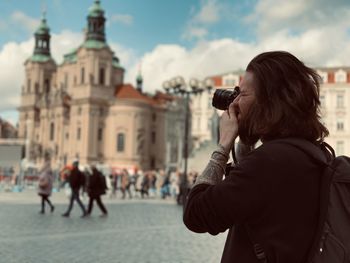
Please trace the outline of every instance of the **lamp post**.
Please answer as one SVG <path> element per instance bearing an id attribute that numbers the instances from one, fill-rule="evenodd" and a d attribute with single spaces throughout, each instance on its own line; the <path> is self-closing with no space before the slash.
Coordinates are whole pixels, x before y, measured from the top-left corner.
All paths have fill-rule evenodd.
<path id="1" fill-rule="evenodd" d="M 188 178 L 187 173 L 188 163 L 189 149 L 188 151 L 189 143 L 189 117 L 190 112 L 189 108 L 190 96 L 194 95 L 199 95 L 205 90 L 210 91 L 213 86 L 212 80 L 208 78 L 204 81 L 200 81 L 196 79 L 192 78 L 187 84 L 182 76 L 177 76 L 163 83 L 163 87 L 165 91 L 169 94 L 173 94 L 180 97 L 184 98 L 185 102 L 185 125 L 183 145 L 184 152 L 183 150 L 184 167 L 183 174 L 180 181 L 180 198 L 178 198 L 178 204 L 184 205 L 185 203 L 189 188 L 188 183 Z"/>

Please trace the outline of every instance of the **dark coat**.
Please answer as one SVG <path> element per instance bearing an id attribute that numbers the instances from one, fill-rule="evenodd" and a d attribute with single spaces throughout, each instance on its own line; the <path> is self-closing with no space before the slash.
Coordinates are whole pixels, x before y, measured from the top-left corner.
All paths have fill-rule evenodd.
<path id="1" fill-rule="evenodd" d="M 101 195 L 106 193 L 106 189 L 107 189 L 105 181 L 105 179 L 102 173 L 101 174 L 98 170 L 94 170 L 93 169 L 92 174 L 89 178 L 88 189 L 88 193 L 90 197 L 97 197 Z"/>
<path id="2" fill-rule="evenodd" d="M 76 167 L 74 167 L 72 171 L 71 171 L 69 176 L 68 179 L 71 189 L 76 191 L 78 190 L 85 185 L 85 175 Z"/>
<path id="3" fill-rule="evenodd" d="M 321 170 L 319 166 L 311 161 L 310 157 L 300 150 L 283 142 L 270 141 L 264 144 L 247 155 L 236 167 L 232 168 L 226 179 L 214 186 L 203 184 L 197 185 L 191 190 L 184 216 L 184 221 L 187 227 L 197 233 L 208 232 L 213 235 L 229 230 L 221 262 L 233 262 L 244 263 L 259 262 L 253 252 L 253 247 L 246 231 L 246 225 L 250 230 L 252 238 L 264 248 L 269 263 L 303 263 L 306 258 L 314 237 L 318 220 L 319 202 L 319 194 Z"/>

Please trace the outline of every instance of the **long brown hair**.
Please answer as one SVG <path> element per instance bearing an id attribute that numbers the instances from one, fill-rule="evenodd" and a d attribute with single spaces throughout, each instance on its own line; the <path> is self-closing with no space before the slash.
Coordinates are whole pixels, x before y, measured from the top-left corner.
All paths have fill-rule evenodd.
<path id="1" fill-rule="evenodd" d="M 320 102 L 319 98 L 320 76 L 312 69 L 306 66 L 298 59 L 290 53 L 282 51 L 264 52 L 256 57 L 248 64 L 246 71 L 253 73 L 255 88 L 256 102 L 250 109 L 247 116 L 240 124 L 239 131 L 241 140 L 248 144 L 253 144 L 259 139 L 266 141 L 273 139 L 288 137 L 300 137 L 313 142 L 322 141 L 329 133 L 326 127 L 322 124 L 320 114 Z"/>

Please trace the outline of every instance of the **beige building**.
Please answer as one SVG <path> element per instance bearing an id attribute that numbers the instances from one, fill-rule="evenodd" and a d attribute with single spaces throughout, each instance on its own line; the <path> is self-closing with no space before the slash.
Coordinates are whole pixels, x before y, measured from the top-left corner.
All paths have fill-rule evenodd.
<path id="1" fill-rule="evenodd" d="M 334 149 L 337 155 L 350 155 L 350 111 L 349 107 L 350 103 L 350 67 L 336 67 L 332 68 L 314 68 L 322 78 L 322 82 L 320 91 L 321 109 L 322 119 L 326 126 L 329 130 L 330 136 L 326 138 L 326 142 L 330 144 Z M 209 105 L 211 101 L 215 89 L 220 88 L 233 88 L 238 85 L 245 71 L 237 71 L 235 72 L 230 72 L 215 76 L 211 76 L 215 88 L 208 96 L 198 97 L 193 106 L 196 110 L 192 113 L 194 121 L 192 133 L 200 144 L 206 141 L 216 137 L 215 128 L 216 122 L 210 121 L 215 114 L 216 110 Z"/>
<path id="2" fill-rule="evenodd" d="M 36 163 L 41 163 L 45 152 L 50 152 L 53 159 L 54 166 L 58 167 L 71 162 L 75 159 L 79 159 L 81 164 L 96 163 L 101 163 L 117 168 L 133 168 L 137 167 L 143 170 L 166 167 L 166 161 L 172 161 L 175 166 L 180 164 L 182 157 L 180 146 L 182 134 L 173 134 L 174 128 L 181 119 L 173 119 L 174 112 L 182 111 L 179 101 L 168 95 L 159 93 L 154 96 L 145 95 L 142 91 L 142 76 L 137 77 L 137 90 L 132 85 L 123 83 L 124 70 L 120 65 L 117 57 L 108 45 L 105 34 L 105 17 L 99 1 L 95 0 L 93 6 L 88 10 L 86 38 L 83 43 L 76 49 L 64 56 L 63 64 L 57 65 L 50 53 L 50 31 L 44 16 L 35 34 L 35 46 L 33 55 L 24 62 L 25 70 L 25 82 L 22 88 L 19 112 L 19 137 L 27 140 L 26 159 Z"/>

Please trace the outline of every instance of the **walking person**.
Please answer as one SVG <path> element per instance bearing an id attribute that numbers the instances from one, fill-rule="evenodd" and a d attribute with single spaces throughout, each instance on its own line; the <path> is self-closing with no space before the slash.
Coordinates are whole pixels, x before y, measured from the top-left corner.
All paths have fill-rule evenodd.
<path id="1" fill-rule="evenodd" d="M 108 213 L 103 203 L 102 204 L 101 195 L 107 194 L 106 193 L 107 187 L 104 175 L 99 171 L 98 170 L 95 165 L 91 166 L 92 173 L 89 177 L 89 182 L 87 187 L 87 191 L 89 196 L 89 201 L 87 214 L 90 215 L 92 211 L 93 207 L 93 205 L 94 199 L 102 212 L 101 217 L 106 217 Z"/>
<path id="2" fill-rule="evenodd" d="M 126 194 L 124 193 L 127 192 L 128 192 L 129 198 L 130 200 L 132 197 L 132 195 L 130 189 L 130 180 L 128 171 L 125 169 L 123 169 L 121 173 L 121 183 L 122 199 L 125 199 Z"/>
<path id="3" fill-rule="evenodd" d="M 109 176 L 111 184 L 112 190 L 109 197 L 112 198 L 116 198 L 117 188 L 118 179 L 116 174 L 115 173 L 111 173 Z"/>
<path id="4" fill-rule="evenodd" d="M 220 120 L 220 136 L 218 148 L 213 152 L 205 169 L 198 177 L 190 192 L 184 213 L 184 222 L 189 229 L 198 233 L 209 232 L 212 236 L 229 229 L 222 257 L 221 262 L 238 262 L 251 263 L 264 262 L 303 263 L 307 261 L 316 233 L 320 209 L 320 189 L 323 169 L 307 152 L 288 142 L 295 140 L 302 141 L 306 144 L 314 144 L 325 157 L 331 156 L 324 148 L 323 140 L 328 134 L 327 128 L 322 124 L 319 113 L 320 102 L 319 97 L 319 85 L 320 77 L 313 69 L 306 67 L 299 59 L 287 52 L 276 51 L 263 53 L 257 56 L 248 64 L 245 74 L 238 88 L 239 94 L 229 105 Z M 238 162 L 232 166 L 226 168 L 226 164 L 237 137 L 239 136 L 243 148 L 248 149 L 246 156 L 237 156 Z M 259 139 L 263 144 L 255 149 L 253 147 Z"/>
<path id="5" fill-rule="evenodd" d="M 44 158 L 44 164 L 42 168 L 39 173 L 38 186 L 38 195 L 41 196 L 41 207 L 40 214 L 44 214 L 45 212 L 45 201 L 50 207 L 50 213 L 54 212 L 54 206 L 49 199 L 49 195 L 50 196 L 52 192 L 53 182 L 53 173 L 51 167 L 51 161 L 50 157 L 47 153 Z"/>
<path id="6" fill-rule="evenodd" d="M 148 198 L 149 196 L 150 179 L 150 173 L 148 170 L 144 175 L 142 179 L 141 186 L 141 198 L 143 199 L 146 194 Z"/>
<path id="7" fill-rule="evenodd" d="M 83 173 L 79 170 L 79 161 L 75 160 L 73 163 L 73 170 L 72 168 L 69 178 L 68 176 L 68 181 L 71 189 L 71 193 L 69 205 L 67 211 L 61 216 L 65 217 L 69 217 L 70 215 L 71 209 L 72 211 L 74 201 L 76 201 L 80 207 L 82 211 L 82 213 L 81 217 L 86 217 L 87 214 L 84 206 L 80 199 L 80 194 L 79 192 L 82 186 L 83 188 L 85 184 L 85 177 Z"/>

